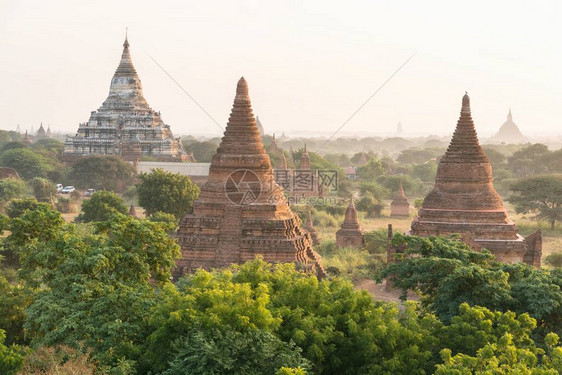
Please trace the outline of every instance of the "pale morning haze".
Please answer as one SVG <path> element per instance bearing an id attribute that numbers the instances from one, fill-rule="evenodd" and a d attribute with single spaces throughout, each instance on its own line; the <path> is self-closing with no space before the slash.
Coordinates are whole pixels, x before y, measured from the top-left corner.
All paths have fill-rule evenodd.
<path id="1" fill-rule="evenodd" d="M 395 132 L 397 123 L 403 123 L 404 135 L 451 134 L 457 121 L 463 94 L 467 91 L 471 98 L 473 115 L 479 135 L 490 136 L 500 128 L 511 106 L 514 120 L 524 134 L 531 136 L 559 135 L 562 124 L 562 88 L 561 5 L 556 1 L 473 1 L 460 3 L 449 1 L 218 1 L 2 1 L 0 5 L 0 127 L 5 130 L 38 128 L 41 121 L 55 131 L 72 134 L 107 97 L 111 78 L 118 65 L 127 28 L 133 62 L 142 81 L 145 97 L 177 134 L 220 136 L 223 131 L 151 60 L 151 55 L 223 128 L 228 120 L 237 81 L 242 75 L 247 79 L 255 115 L 259 115 L 267 133 L 284 132 L 288 135 L 330 135 L 410 57 L 415 55 L 342 130 L 340 135 L 389 135 Z"/>

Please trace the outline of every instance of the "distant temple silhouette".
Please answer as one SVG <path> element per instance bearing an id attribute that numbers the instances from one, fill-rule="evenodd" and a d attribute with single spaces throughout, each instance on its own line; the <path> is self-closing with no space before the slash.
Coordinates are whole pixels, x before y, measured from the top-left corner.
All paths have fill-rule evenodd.
<path id="1" fill-rule="evenodd" d="M 527 138 L 523 135 L 518 127 L 514 122 L 512 117 L 511 108 L 508 114 L 507 119 L 496 134 L 491 138 L 492 141 L 506 143 L 527 143 Z"/>

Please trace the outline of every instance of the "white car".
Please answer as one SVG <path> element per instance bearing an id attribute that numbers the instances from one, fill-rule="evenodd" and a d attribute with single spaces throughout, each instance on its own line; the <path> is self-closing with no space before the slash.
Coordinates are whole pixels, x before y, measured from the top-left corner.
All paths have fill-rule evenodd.
<path id="1" fill-rule="evenodd" d="M 63 185 L 61 184 L 57 184 L 55 185 L 57 192 L 59 192 L 60 193 L 63 189 Z"/>
<path id="2" fill-rule="evenodd" d="M 61 193 L 65 194 L 69 194 L 75 191 L 75 187 L 73 186 L 67 186 L 62 189 Z"/>

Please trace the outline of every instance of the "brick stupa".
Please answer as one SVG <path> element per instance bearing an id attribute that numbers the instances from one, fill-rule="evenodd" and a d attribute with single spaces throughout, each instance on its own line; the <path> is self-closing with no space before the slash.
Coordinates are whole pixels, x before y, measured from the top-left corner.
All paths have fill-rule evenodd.
<path id="1" fill-rule="evenodd" d="M 363 234 L 359 223 L 358 214 L 354 202 L 353 196 L 352 196 L 345 213 L 344 221 L 339 229 L 336 233 L 336 245 L 339 247 L 347 247 L 362 248 L 364 239 Z"/>
<path id="2" fill-rule="evenodd" d="M 293 213 L 288 205 L 281 187 L 275 182 L 271 161 L 264 148 L 252 110 L 246 80 L 242 77 L 238 83 L 232 111 L 220 145 L 212 159 L 208 180 L 202 188 L 198 199 L 194 202 L 193 213 L 185 216 L 181 219 L 177 235 L 181 247 L 182 257 L 177 263 L 176 275 L 202 268 L 206 269 L 224 267 L 249 261 L 260 255 L 268 262 L 295 262 L 299 268 L 314 273 L 320 277 L 324 277 L 324 271 L 317 253 L 313 250 L 311 236 L 307 231 L 301 228 L 298 216 Z"/>
<path id="3" fill-rule="evenodd" d="M 401 181 L 400 183 L 398 191 L 394 194 L 393 199 L 391 203 L 391 217 L 409 216 L 409 209 L 410 205 L 408 199 L 405 194 L 402 183 Z"/>
<path id="4" fill-rule="evenodd" d="M 438 166 L 434 188 L 425 198 L 417 218 L 412 222 L 411 234 L 420 236 L 458 234 L 464 237 L 470 237 L 476 250 L 483 248 L 490 250 L 498 260 L 510 263 L 522 261 L 535 265 L 540 265 L 540 243 L 537 247 L 528 246 L 525 239 L 517 233 L 516 225 L 510 220 L 501 198 L 493 186 L 492 171 L 491 165 L 479 143 L 471 115 L 469 95 L 465 94 L 462 100 L 461 114 L 448 149 L 440 161 Z M 535 243 L 539 242 L 532 234 Z"/>
<path id="5" fill-rule="evenodd" d="M 319 245 L 320 243 L 320 239 L 316 230 L 313 223 L 311 212 L 309 210 L 304 227 L 307 231 L 308 230 L 311 236 L 312 242 L 313 240 L 313 245 Z"/>

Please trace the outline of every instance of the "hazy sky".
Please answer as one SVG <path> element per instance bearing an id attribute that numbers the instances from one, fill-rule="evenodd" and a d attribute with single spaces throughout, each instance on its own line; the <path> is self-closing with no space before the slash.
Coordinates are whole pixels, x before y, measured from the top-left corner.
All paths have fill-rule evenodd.
<path id="1" fill-rule="evenodd" d="M 337 129 L 412 53 L 417 54 L 342 131 L 342 135 L 366 133 L 391 134 L 400 120 L 406 134 L 448 134 L 453 131 L 460 110 L 461 98 L 466 89 L 471 97 L 473 115 L 480 135 L 485 136 L 495 133 L 504 120 L 511 105 L 515 122 L 528 135 L 562 134 L 562 34 L 561 7 L 556 1 L 347 1 L 88 1 L 0 0 L 0 125 L 1 129 L 38 128 L 41 121 L 56 130 L 73 133 L 106 98 L 111 77 L 119 62 L 125 30 L 128 25 L 133 61 L 142 81 L 145 97 L 177 134 L 204 134 L 220 136 L 222 132 L 160 69 L 147 55 L 153 56 L 224 128 L 232 105 L 237 80 L 243 75 L 248 80 L 253 107 L 268 132 L 285 131 L 287 135 L 328 133 Z"/>

